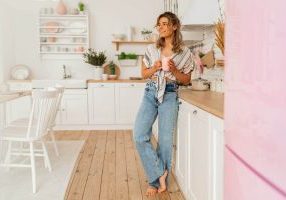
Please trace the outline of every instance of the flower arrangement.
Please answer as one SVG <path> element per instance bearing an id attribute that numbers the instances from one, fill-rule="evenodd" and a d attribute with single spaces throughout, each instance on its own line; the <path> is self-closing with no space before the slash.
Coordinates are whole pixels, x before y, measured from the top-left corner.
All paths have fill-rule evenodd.
<path id="1" fill-rule="evenodd" d="M 225 24 L 223 20 L 221 19 L 220 18 L 216 24 L 215 22 L 215 41 L 216 45 L 221 51 L 224 56 L 224 36 Z"/>
<path id="2" fill-rule="evenodd" d="M 89 48 L 83 55 L 84 61 L 85 63 L 89 63 L 90 64 L 98 67 L 102 67 L 102 65 L 106 62 L 107 56 L 106 58 L 105 52 L 101 51 L 98 52 L 91 48 Z"/>

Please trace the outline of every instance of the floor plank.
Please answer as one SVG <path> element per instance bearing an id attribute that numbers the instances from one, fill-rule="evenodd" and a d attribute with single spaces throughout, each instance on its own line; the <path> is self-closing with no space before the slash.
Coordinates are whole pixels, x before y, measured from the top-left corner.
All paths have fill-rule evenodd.
<path id="1" fill-rule="evenodd" d="M 87 181 L 83 197 L 83 199 L 88 200 L 99 200 L 100 196 L 101 185 L 103 168 L 105 153 L 106 149 L 107 135 L 107 131 L 97 131 L 96 133 L 94 132 L 93 134 L 96 134 L 96 144 L 94 153 L 92 159 L 91 167 L 90 167 Z"/>
<path id="2" fill-rule="evenodd" d="M 70 189 L 67 199 L 70 200 L 77 200 L 82 199 L 86 184 L 90 167 L 95 147 L 95 142 L 96 134 L 95 134 L 90 133 L 88 138 L 86 142 L 82 156 L 80 160 L 76 171 L 73 177 L 72 183 Z"/>
<path id="3" fill-rule="evenodd" d="M 100 200 L 115 200 L 116 196 L 115 195 L 115 177 L 116 167 L 115 160 L 116 162 L 115 156 L 116 132 L 114 131 L 108 131 L 106 149 L 105 157 L 104 161 L 102 179 L 100 195 Z"/>
<path id="4" fill-rule="evenodd" d="M 128 199 L 129 193 L 128 189 L 128 185 L 127 181 L 128 181 L 127 175 L 126 160 L 125 148 L 124 131 L 117 131 L 116 134 L 116 200 L 124 200 Z"/>
<path id="5" fill-rule="evenodd" d="M 132 132 L 130 131 L 125 131 L 125 144 L 126 160 L 128 160 L 127 165 L 128 186 L 129 190 L 129 199 L 140 200 L 142 199 L 142 194 L 140 185 L 139 176 L 137 168 L 135 155 L 132 137 Z"/>

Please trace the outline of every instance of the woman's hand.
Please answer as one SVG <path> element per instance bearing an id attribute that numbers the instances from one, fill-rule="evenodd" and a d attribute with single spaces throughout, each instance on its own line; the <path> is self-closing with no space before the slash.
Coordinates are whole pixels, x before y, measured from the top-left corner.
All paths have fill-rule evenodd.
<path id="1" fill-rule="evenodd" d="M 174 61 L 171 59 L 168 61 L 169 71 L 174 75 L 178 72 L 180 71 L 176 68 Z"/>
<path id="2" fill-rule="evenodd" d="M 162 68 L 162 64 L 161 60 L 156 60 L 158 61 L 155 61 L 153 68 L 157 71 L 161 69 Z"/>

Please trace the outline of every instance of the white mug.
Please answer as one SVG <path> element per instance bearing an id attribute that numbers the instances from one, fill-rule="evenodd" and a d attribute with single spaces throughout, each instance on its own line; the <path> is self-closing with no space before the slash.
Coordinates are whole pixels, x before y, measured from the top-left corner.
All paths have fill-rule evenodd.
<path id="1" fill-rule="evenodd" d="M 102 80 L 108 80 L 108 74 L 102 74 Z"/>

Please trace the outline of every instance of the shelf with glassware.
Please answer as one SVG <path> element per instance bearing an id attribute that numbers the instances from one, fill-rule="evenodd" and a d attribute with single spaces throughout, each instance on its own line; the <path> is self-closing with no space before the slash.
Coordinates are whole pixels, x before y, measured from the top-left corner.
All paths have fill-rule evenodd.
<path id="1" fill-rule="evenodd" d="M 85 50 L 89 48 L 89 24 L 88 15 L 87 14 L 83 15 L 39 15 L 38 31 L 39 33 L 39 53 L 42 55 L 48 55 L 46 54 L 55 55 L 57 54 L 62 55 L 81 55 Z"/>

